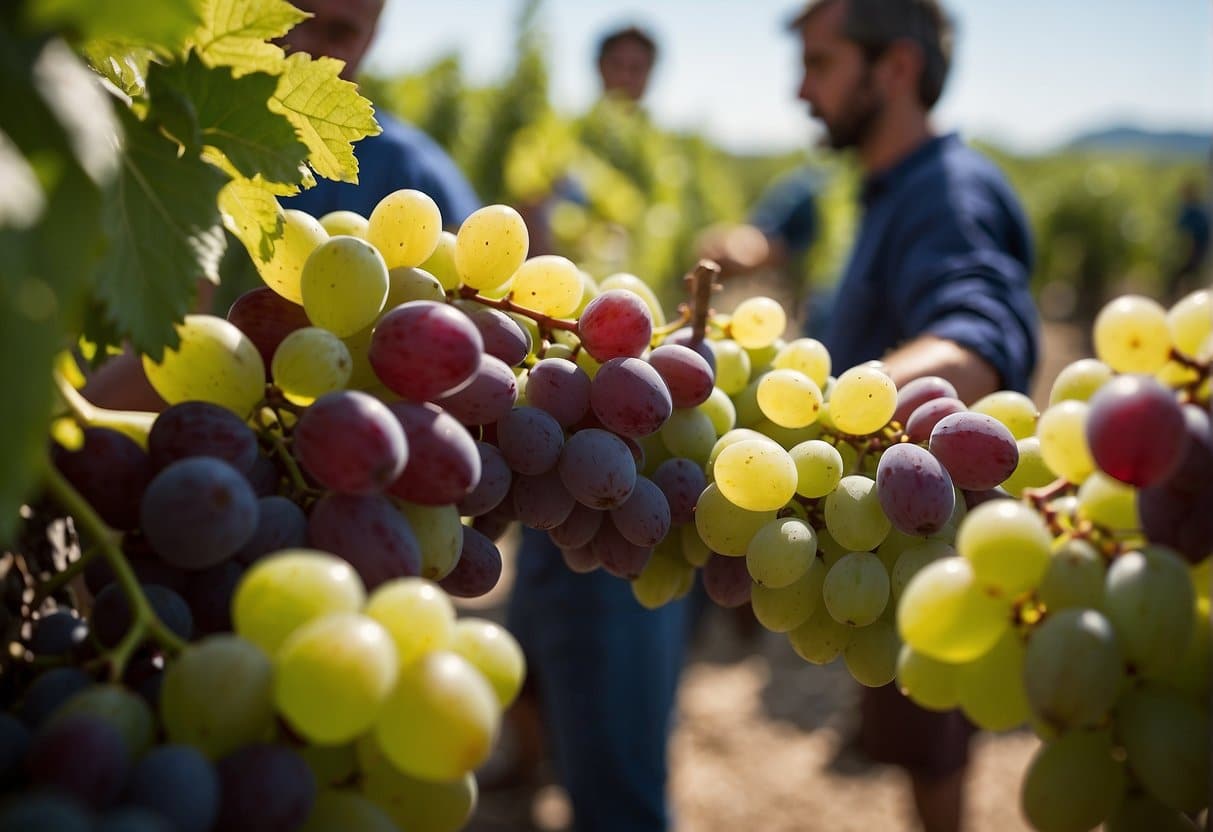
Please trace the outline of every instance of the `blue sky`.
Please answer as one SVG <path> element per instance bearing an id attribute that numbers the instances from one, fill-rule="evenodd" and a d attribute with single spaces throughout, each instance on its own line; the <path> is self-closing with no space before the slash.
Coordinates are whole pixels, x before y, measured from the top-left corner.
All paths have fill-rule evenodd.
<path id="1" fill-rule="evenodd" d="M 938 126 L 989 139 L 1022 151 L 1045 149 L 1088 128 L 1123 122 L 1150 128 L 1213 130 L 1213 5 L 1204 0 L 952 0 L 947 4 L 958 24 L 958 48 L 949 87 L 936 113 Z M 636 21 L 655 32 L 664 50 L 646 102 L 655 119 L 665 125 L 701 130 L 733 150 L 756 151 L 796 148 L 810 141 L 816 130 L 795 95 L 798 82 L 797 42 L 781 26 L 798 5 L 790 0 L 546 0 L 541 21 L 548 36 L 553 98 L 562 111 L 580 112 L 599 91 L 592 55 L 599 33 L 616 24 Z M 390 0 L 366 69 L 382 74 L 421 68 L 440 55 L 457 50 L 472 81 L 490 82 L 509 69 L 514 19 L 521 4 L 513 0 Z"/>

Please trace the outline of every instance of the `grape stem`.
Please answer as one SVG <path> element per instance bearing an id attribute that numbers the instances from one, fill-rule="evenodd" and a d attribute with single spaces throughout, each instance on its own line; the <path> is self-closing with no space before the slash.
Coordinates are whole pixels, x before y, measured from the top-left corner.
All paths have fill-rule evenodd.
<path id="1" fill-rule="evenodd" d="M 697 344 L 703 341 L 705 337 L 712 293 L 719 288 L 718 279 L 722 268 L 713 261 L 704 259 L 699 261 L 695 267 L 684 279 L 689 287 L 691 298 L 691 308 L 692 344 Z"/>
<path id="2" fill-rule="evenodd" d="M 285 439 L 265 423 L 263 413 L 259 407 L 256 412 L 256 420 L 260 429 L 259 433 L 262 438 L 270 444 L 286 469 L 297 497 L 312 492 L 309 487 L 296 461 L 286 444 Z"/>
<path id="3" fill-rule="evenodd" d="M 653 343 L 659 343 L 667 336 L 690 323 L 692 319 L 692 313 L 688 304 L 683 303 L 678 306 L 678 317 L 674 320 L 669 322 L 663 326 L 654 329 L 653 334 Z"/>
<path id="4" fill-rule="evenodd" d="M 512 295 L 508 293 L 503 299 L 493 299 L 480 295 L 476 289 L 466 286 L 461 286 L 457 291 L 458 296 L 501 311 L 516 313 L 529 318 L 541 327 L 550 330 L 561 329 L 577 333 L 578 327 L 577 321 L 553 317 L 513 302 Z"/>
<path id="5" fill-rule="evenodd" d="M 47 466 L 44 472 L 44 483 L 50 495 L 73 519 L 83 533 L 93 540 L 108 563 L 131 608 L 131 627 L 118 646 L 101 657 L 109 664 L 111 679 L 120 680 L 130 659 L 137 647 L 150 637 L 169 653 L 174 653 L 185 647 L 184 642 L 159 619 L 143 591 L 126 557 L 117 544 L 113 531 L 107 527 L 95 511 L 71 484 L 52 466 Z"/>
<path id="6" fill-rule="evenodd" d="M 37 608 L 46 599 L 64 587 L 85 570 L 101 551 L 98 545 L 94 545 L 64 569 L 38 585 L 31 606 Z"/>

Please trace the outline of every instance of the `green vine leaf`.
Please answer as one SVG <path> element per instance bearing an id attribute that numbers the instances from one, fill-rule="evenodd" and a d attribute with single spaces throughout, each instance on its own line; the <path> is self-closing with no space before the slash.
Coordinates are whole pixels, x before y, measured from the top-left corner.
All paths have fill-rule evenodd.
<path id="1" fill-rule="evenodd" d="M 226 184 L 219 193 L 219 206 L 223 213 L 223 221 L 228 230 L 240 240 L 253 258 L 266 261 L 272 256 L 275 240 L 281 236 L 283 225 L 282 211 L 274 196 L 262 182 L 251 179 L 237 178 Z"/>
<path id="2" fill-rule="evenodd" d="M 202 22 L 195 0 L 29 0 L 26 17 L 36 26 L 71 30 L 85 40 L 105 40 L 134 45 L 154 45 L 167 53 L 177 51 Z"/>
<path id="3" fill-rule="evenodd" d="M 200 0 L 202 24 L 188 41 L 207 66 L 230 65 L 237 76 L 258 71 L 276 74 L 282 72 L 284 53 L 280 47 L 266 41 L 278 38 L 309 16 L 283 0 Z"/>

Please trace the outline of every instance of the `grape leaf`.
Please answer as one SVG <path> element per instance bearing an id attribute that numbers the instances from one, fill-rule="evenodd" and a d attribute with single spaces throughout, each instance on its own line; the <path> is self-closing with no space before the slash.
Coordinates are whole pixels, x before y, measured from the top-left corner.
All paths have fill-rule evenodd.
<path id="1" fill-rule="evenodd" d="M 266 106 L 278 83 L 277 77 L 263 73 L 248 73 L 236 79 L 228 67 L 209 68 L 192 54 L 185 63 L 168 66 L 154 65 L 149 72 L 148 83 L 153 102 L 165 95 L 180 94 L 191 102 L 202 144 L 223 154 L 234 169 L 248 179 L 260 174 L 266 180 L 297 185 L 302 181 L 301 166 L 307 159 L 309 150 L 299 139 L 291 122 L 281 114 L 270 112 Z"/>
<path id="2" fill-rule="evenodd" d="M 106 195 L 104 225 L 111 244 L 96 274 L 96 290 L 118 328 L 128 333 L 135 348 L 159 361 L 164 347 L 178 344 L 174 324 L 186 315 L 199 278 L 217 280 L 217 266 L 224 249 L 224 237 L 216 199 L 228 177 L 197 156 L 179 156 L 180 146 L 128 111 L 119 110 L 125 135 L 121 175 Z"/>
<path id="3" fill-rule="evenodd" d="M 127 95 L 134 98 L 143 96 L 146 91 L 146 76 L 154 53 L 151 48 L 130 46 L 118 41 L 100 39 L 90 41 L 82 47 L 81 51 L 91 67 Z"/>
<path id="4" fill-rule="evenodd" d="M 326 178 L 357 183 L 358 164 L 351 143 L 370 135 L 377 135 L 381 130 L 374 118 L 372 104 L 358 93 L 356 85 L 338 77 L 344 65 L 341 61 L 330 58 L 314 59 L 301 52 L 288 57 L 286 70 L 280 78 L 269 108 L 285 115 L 296 128 L 311 154 L 309 161 L 318 174 Z"/>
<path id="5" fill-rule="evenodd" d="M 219 206 L 223 213 L 224 225 L 241 241 L 252 257 L 265 261 L 272 256 L 274 241 L 281 236 L 283 225 L 281 208 L 271 192 L 260 181 L 240 178 L 227 183 L 219 193 Z"/>
<path id="6" fill-rule="evenodd" d="M 202 22 L 194 0 L 31 0 L 27 8 L 28 19 L 37 26 L 72 30 L 87 40 L 101 39 L 133 44 L 153 45 L 169 52 L 176 51 L 184 45 L 186 39 Z"/>
<path id="7" fill-rule="evenodd" d="M 202 24 L 190 39 L 202 61 L 209 66 L 225 65 L 232 67 L 236 75 L 259 71 L 277 74 L 281 72 L 284 53 L 280 47 L 265 41 L 280 37 L 295 25 L 309 16 L 282 0 L 201 0 Z"/>

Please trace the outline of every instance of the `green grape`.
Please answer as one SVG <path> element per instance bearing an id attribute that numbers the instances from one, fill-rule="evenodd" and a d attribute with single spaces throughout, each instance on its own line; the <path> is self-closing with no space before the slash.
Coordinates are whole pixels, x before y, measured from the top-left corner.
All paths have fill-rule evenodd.
<path id="1" fill-rule="evenodd" d="M 778 425 L 789 428 L 800 428 L 815 423 L 823 401 L 821 391 L 811 379 L 795 370 L 777 368 L 764 375 L 757 388 L 757 401 L 763 415 Z"/>
<path id="2" fill-rule="evenodd" d="M 319 792 L 305 823 L 300 828 L 300 832 L 344 832 L 354 829 L 364 832 L 399 832 L 396 826 L 382 808 L 373 801 L 352 792 L 327 789 Z"/>
<path id="3" fill-rule="evenodd" d="M 824 665 L 834 660 L 845 650 L 856 630 L 835 620 L 829 613 L 824 604 L 819 604 L 806 621 L 788 633 L 789 642 L 797 654 L 804 660 L 814 664 Z"/>
<path id="4" fill-rule="evenodd" d="M 1038 436 L 1040 440 L 1041 452 L 1045 462 L 1054 473 L 1073 483 L 1081 483 L 1096 467 L 1090 452 L 1086 436 L 1086 425 L 1089 407 L 1086 402 L 1066 400 L 1048 408 L 1041 416 L 1038 427 Z"/>
<path id="5" fill-rule="evenodd" d="M 992 393 L 980 399 L 971 406 L 970 410 L 990 416 L 1004 425 L 1018 441 L 1033 436 L 1039 414 L 1033 401 L 1022 393 L 1004 390 Z"/>
<path id="6" fill-rule="evenodd" d="M 1045 462 L 1041 450 L 1039 437 L 1031 436 L 1017 441 L 1018 453 L 1018 460 L 1015 471 L 999 486 L 1015 497 L 1021 497 L 1025 489 L 1043 487 L 1054 481 L 1055 475 Z"/>
<path id="7" fill-rule="evenodd" d="M 208 315 L 186 315 L 183 323 L 175 326 L 180 342 L 176 349 L 166 348 L 159 363 L 145 354 L 141 360 L 148 380 L 159 395 L 170 404 L 199 400 L 221 405 L 245 419 L 264 395 L 265 370 L 262 358 L 253 342 L 233 325 L 224 319 Z"/>
<path id="8" fill-rule="evenodd" d="M 972 661 L 991 649 L 1008 627 L 1010 619 L 1009 603 L 1005 600 L 991 596 L 981 589 L 971 566 L 965 558 L 955 557 L 940 559 L 923 567 L 904 588 L 897 609 L 897 617 L 901 638 L 916 651 L 938 660 L 955 663 Z"/>
<path id="9" fill-rule="evenodd" d="M 319 787 L 336 786 L 350 781 L 357 773 L 358 767 L 354 742 L 340 745 L 330 746 L 307 745 L 296 749 L 311 770 Z"/>
<path id="10" fill-rule="evenodd" d="M 873 367 L 861 366 L 851 368 L 838 377 L 829 396 L 831 418 L 836 428 L 846 434 L 865 435 L 881 430 L 890 421 L 896 409 L 897 399 L 896 384 L 886 375 Z"/>
<path id="11" fill-rule="evenodd" d="M 298 734 L 313 744 L 336 745 L 352 741 L 371 727 L 380 707 L 395 683 L 398 666 L 393 640 L 381 625 L 367 617 L 354 614 L 335 614 L 316 619 L 294 631 L 282 645 L 275 658 L 275 705 Z"/>
<path id="12" fill-rule="evenodd" d="M 625 289 L 639 296 L 644 302 L 650 313 L 654 327 L 658 328 L 665 325 L 665 316 L 659 299 L 650 286 L 635 275 L 621 272 L 609 276 L 603 279 L 597 286 L 593 286 L 593 282 L 590 278 L 588 283 L 593 289 L 595 295 L 614 289 Z"/>
<path id="13" fill-rule="evenodd" d="M 374 728 L 375 736 L 387 759 L 403 773 L 426 780 L 448 782 L 464 777 L 486 760 L 500 723 L 500 705 L 492 686 L 476 668 L 460 655 L 444 650 L 435 650 L 403 667 L 396 687 L 385 703 Z"/>
<path id="14" fill-rule="evenodd" d="M 639 472 L 647 476 L 651 476 L 658 466 L 663 462 L 674 457 L 664 442 L 659 428 L 658 432 L 633 440 L 640 446 L 644 460 L 643 469 Z"/>
<path id="15" fill-rule="evenodd" d="M 794 496 L 798 477 L 795 464 L 786 451 L 775 443 L 765 439 L 744 439 L 721 450 L 714 463 L 713 470 L 716 484 L 727 499 L 736 505 L 753 512 L 774 511 L 784 506 Z"/>
<path id="16" fill-rule="evenodd" d="M 843 546 L 836 541 L 827 529 L 816 529 L 818 540 L 818 552 L 827 569 L 831 567 L 852 550 Z"/>
<path id="17" fill-rule="evenodd" d="M 638 603 L 647 609 L 655 609 L 669 603 L 679 596 L 683 589 L 687 577 L 691 575 L 693 569 L 682 559 L 681 554 L 676 558 L 660 554 L 655 550 L 638 577 L 631 581 L 631 590 Z"/>
<path id="18" fill-rule="evenodd" d="M 329 236 L 352 236 L 367 239 L 368 220 L 357 212 L 346 210 L 336 210 L 321 216 L 318 221 Z"/>
<path id="19" fill-rule="evenodd" d="M 706 463 L 717 440 L 717 433 L 710 417 L 698 408 L 675 408 L 665 423 L 657 432 L 664 447 L 674 456 L 688 458 L 700 464 Z"/>
<path id="20" fill-rule="evenodd" d="M 825 577 L 822 591 L 823 601 L 831 616 L 840 622 L 856 627 L 865 627 L 878 619 L 888 603 L 890 591 L 888 574 L 879 559 L 871 553 L 857 551 L 846 554 L 831 567 Z"/>
<path id="21" fill-rule="evenodd" d="M 1118 733 L 1128 755 L 1128 763 L 1138 781 L 1144 785 L 1147 792 L 1167 806 L 1190 813 L 1197 813 L 1207 806 L 1210 771 L 1210 722 L 1206 703 L 1193 703 L 1174 692 L 1147 687 L 1126 694 L 1117 707 Z"/>
<path id="22" fill-rule="evenodd" d="M 1200 356 L 1202 348 L 1213 334 L 1213 291 L 1205 289 L 1193 292 L 1176 302 L 1167 313 L 1167 324 L 1172 344 L 1181 353 L 1191 358 Z"/>
<path id="23" fill-rule="evenodd" d="M 781 305 L 772 299 L 763 297 L 752 297 L 741 302 L 736 308 L 731 316 L 730 329 L 731 334 L 736 343 L 747 349 L 759 349 L 769 346 L 782 336 L 787 324 L 786 315 Z"/>
<path id="24" fill-rule="evenodd" d="M 373 325 L 341 340 L 350 355 L 351 372 L 346 385 L 347 389 L 364 390 L 382 386 L 368 359 L 370 344 L 373 334 Z"/>
<path id="25" fill-rule="evenodd" d="M 304 327 L 288 334 L 275 351 L 271 364 L 271 372 L 274 383 L 291 402 L 306 406 L 322 395 L 345 388 L 350 380 L 354 361 L 346 343 L 327 330 L 317 327 Z"/>
<path id="26" fill-rule="evenodd" d="M 450 574 L 459 561 L 463 545 L 463 528 L 457 508 L 453 505 L 427 506 L 401 501 L 399 505 L 401 512 L 406 518 L 416 537 L 421 551 L 421 578 L 438 581 Z"/>
<path id="27" fill-rule="evenodd" d="M 777 425 L 766 419 L 764 419 L 753 426 L 753 429 L 773 440 L 786 450 L 790 450 L 801 443 L 815 439 L 819 439 L 822 434 L 820 427 L 816 424 L 800 428 L 788 428 Z"/>
<path id="28" fill-rule="evenodd" d="M 812 526 L 800 519 L 787 517 L 774 520 L 761 527 L 748 544 L 746 551 L 747 568 L 756 584 L 769 588 L 787 587 L 799 579 L 816 562 L 817 536 Z"/>
<path id="29" fill-rule="evenodd" d="M 751 590 L 751 602 L 754 614 L 761 625 L 771 632 L 789 632 L 804 624 L 820 604 L 826 569 L 821 561 L 814 559 L 802 575 L 787 586 L 772 588 L 756 585 Z"/>
<path id="30" fill-rule="evenodd" d="M 379 252 L 389 268 L 420 266 L 433 254 L 438 244 L 443 225 L 439 208 L 433 199 L 423 192 L 409 189 L 401 189 L 388 194 L 378 202 L 369 217 L 366 238 Z"/>
<path id="31" fill-rule="evenodd" d="M 1117 698 L 1124 676 L 1121 654 L 1112 625 L 1100 612 L 1087 609 L 1064 609 L 1048 616 L 1029 637 L 1024 658 L 1024 677 L 1028 700 L 1035 715 L 1052 727 L 1060 730 L 1097 724 L 1104 719 Z"/>
<path id="32" fill-rule="evenodd" d="M 885 539 L 891 528 L 891 523 L 881 508 L 874 479 L 861 475 L 852 475 L 841 478 L 835 491 L 826 496 L 824 514 L 826 526 L 832 536 L 843 546 L 853 551 L 869 551 L 874 549 Z"/>
<path id="33" fill-rule="evenodd" d="M 747 352 L 750 357 L 752 367 L 755 373 L 760 372 L 764 373 L 773 369 L 772 363 L 775 356 L 778 352 L 785 344 L 782 338 L 777 338 L 776 340 L 764 347 L 751 349 L 747 348 Z"/>
<path id="34" fill-rule="evenodd" d="M 470 662 L 491 684 L 502 708 L 509 706 L 516 698 L 523 684 L 526 669 L 524 655 L 519 644 L 509 632 L 491 621 L 475 618 L 464 618 L 456 622 L 450 642 L 450 649 Z"/>
<path id="35" fill-rule="evenodd" d="M 898 658 L 902 645 L 895 626 L 891 621 L 882 618 L 868 625 L 855 629 L 850 640 L 843 653 L 847 669 L 856 680 L 867 687 L 881 687 L 893 681 L 896 676 Z"/>
<path id="36" fill-rule="evenodd" d="M 524 221 L 517 211 L 505 205 L 490 205 L 475 211 L 463 223 L 456 236 L 454 255 L 455 266 L 464 284 L 478 290 L 485 290 L 500 286 L 509 280 L 526 259 L 529 247 L 529 235 Z"/>
<path id="37" fill-rule="evenodd" d="M 712 423 L 717 436 L 722 436 L 736 426 L 736 410 L 729 396 L 718 387 L 714 387 L 707 400 L 700 404 L 696 409 L 708 416 Z"/>
<path id="38" fill-rule="evenodd" d="M 446 293 L 441 284 L 435 276 L 420 268 L 404 267 L 397 267 L 389 270 L 388 275 L 389 279 L 388 292 L 381 316 L 403 303 L 415 300 L 425 300 L 437 302 L 446 302 Z"/>
<path id="39" fill-rule="evenodd" d="M 1067 538 L 1058 543 L 1051 554 L 1049 563 L 1037 589 L 1037 596 L 1049 612 L 1070 608 L 1086 608 L 1097 609 L 1102 606 L 1105 577 L 1105 568 L 1102 556 L 1090 543 L 1083 539 Z"/>
<path id="40" fill-rule="evenodd" d="M 776 355 L 772 362 L 773 368 L 797 370 L 811 379 L 821 388 L 825 385 L 831 371 L 831 358 L 827 349 L 821 342 L 811 338 L 798 338 L 786 344 Z"/>
<path id="41" fill-rule="evenodd" d="M 420 264 L 419 268 L 435 277 L 445 291 L 453 291 L 459 287 L 460 283 L 459 275 L 455 265 L 455 250 L 456 238 L 454 234 L 447 231 L 443 231 L 433 252 L 430 257 Z"/>
<path id="42" fill-rule="evenodd" d="M 1055 379 L 1050 391 L 1049 403 L 1050 407 L 1062 401 L 1071 400 L 1086 402 L 1106 383 L 1112 379 L 1114 374 L 1110 367 L 1097 359 L 1091 358 L 1084 358 L 1065 366 Z"/>
<path id="43" fill-rule="evenodd" d="M 263 281 L 278 294 L 296 304 L 302 304 L 301 277 L 304 264 L 313 251 L 328 239 L 329 235 L 318 220 L 303 211 L 288 209 L 282 212 L 283 228 L 282 236 L 274 242 L 272 255 L 267 262 L 255 257 L 254 262 Z"/>
<path id="44" fill-rule="evenodd" d="M 287 550 L 258 561 L 245 572 L 238 586 L 232 602 L 232 617 L 235 632 L 259 647 L 269 656 L 274 656 L 285 639 L 297 628 L 314 619 L 333 613 L 358 612 L 365 600 L 365 589 L 358 575 L 348 563 L 335 555 L 304 549 Z"/>
<path id="45" fill-rule="evenodd" d="M 728 500 L 717 484 L 711 483 L 698 498 L 695 513 L 695 526 L 702 541 L 713 551 L 722 555 L 743 556 L 750 541 L 762 526 L 776 517 L 776 510 L 752 511 L 740 507 Z"/>
<path id="46" fill-rule="evenodd" d="M 58 720 L 68 716 L 89 716 L 109 724 L 117 730 L 122 737 L 132 760 L 137 759 L 150 749 L 155 739 L 155 728 L 153 716 L 145 700 L 118 684 L 102 684 L 86 688 L 71 696 L 52 713 L 51 720 Z"/>
<path id="47" fill-rule="evenodd" d="M 1129 531 L 1141 528 L 1137 504 L 1137 489 L 1096 470 L 1079 487 L 1077 494 L 1079 516 L 1105 529 L 1112 531 Z"/>
<path id="48" fill-rule="evenodd" d="M 304 265 L 301 280 L 304 307 L 311 322 L 343 338 L 351 336 L 373 323 L 383 310 L 387 298 L 389 282 L 388 271 L 383 258 L 373 245 L 357 237 L 333 237 L 315 249 Z"/>
<path id="49" fill-rule="evenodd" d="M 949 544 L 940 540 L 928 540 L 922 543 L 906 549 L 898 556 L 890 573 L 890 592 L 894 601 L 899 600 L 904 589 L 912 578 L 930 563 L 944 558 L 956 556 L 956 550 Z"/>
<path id="50" fill-rule="evenodd" d="M 389 581 L 376 589 L 366 603 L 364 614 L 382 624 L 394 640 L 401 668 L 430 652 L 449 648 L 455 631 L 455 609 L 450 599 L 440 587 L 425 578 L 407 577 Z"/>
<path id="51" fill-rule="evenodd" d="M 573 348 L 563 344 L 557 343 L 552 343 L 543 352 L 543 358 L 561 358 L 575 362 L 580 353 L 575 354 Z"/>
<path id="52" fill-rule="evenodd" d="M 1140 295 L 1124 295 L 1106 304 L 1097 315 L 1092 332 L 1096 356 L 1118 373 L 1153 373 L 1163 366 L 1169 358 L 1171 343 L 1166 311 L 1158 302 Z"/>
<path id="53" fill-rule="evenodd" d="M 934 711 L 944 711 L 953 709 L 959 704 L 958 677 L 961 665 L 942 662 L 915 651 L 908 645 L 903 645 L 898 656 L 896 675 L 896 682 L 901 693 L 923 708 Z"/>
<path id="54" fill-rule="evenodd" d="M 856 473 L 860 466 L 858 452 L 855 446 L 848 442 L 839 441 L 835 446 L 841 457 L 843 462 L 843 473 Z M 823 415 L 828 411 L 829 403 L 827 402 L 823 407 Z M 821 420 L 819 417 L 819 425 Z"/>
<path id="55" fill-rule="evenodd" d="M 244 746 L 264 741 L 274 730 L 273 667 L 266 655 L 252 643 L 233 635 L 213 635 L 186 646 L 181 653 L 167 664 L 161 688 L 159 709 L 166 735 L 171 742 L 193 745 L 214 761 Z"/>
<path id="56" fill-rule="evenodd" d="M 475 776 L 469 773 L 450 782 L 438 783 L 415 778 L 401 772 L 387 760 L 373 737 L 368 736 L 358 743 L 358 757 L 362 775 L 360 792 L 385 811 L 402 832 L 455 832 L 465 826 L 477 804 L 478 792 Z M 348 825 L 343 829 L 355 828 Z"/>
<path id="57" fill-rule="evenodd" d="M 925 544 L 929 539 L 925 537 L 907 534 L 893 527 L 887 536 L 875 550 L 875 554 L 880 559 L 891 579 L 897 561 L 902 553 L 909 549 Z"/>
<path id="58" fill-rule="evenodd" d="M 695 524 L 687 523 L 679 528 L 679 539 L 682 556 L 688 564 L 694 567 L 703 567 L 710 558 L 712 551 L 702 539 Z"/>
<path id="59" fill-rule="evenodd" d="M 1178 659 L 1191 632 L 1195 597 L 1189 574 L 1184 562 L 1170 550 L 1160 546 L 1149 546 L 1120 555 L 1108 568 L 1105 585 L 1103 609 L 1114 627 L 1125 660 L 1138 674 L 1149 677 L 1165 671 Z"/>
<path id="60" fill-rule="evenodd" d="M 1142 794 L 1127 794 L 1115 811 L 1107 819 L 1103 828 L 1104 832 L 1141 832 L 1145 830 L 1152 832 L 1200 832 L 1197 826 L 1183 814 L 1164 805 L 1148 795 Z"/>
<path id="61" fill-rule="evenodd" d="M 1042 518 L 1025 504 L 1009 500 L 995 500 L 980 505 L 967 515 L 956 536 L 956 551 L 971 563 L 977 580 L 985 587 L 1007 597 L 1013 597 L 1036 586 L 1048 565 L 1053 538 Z"/>
<path id="62" fill-rule="evenodd" d="M 1125 774 L 1122 765 L 1114 759 L 1112 743 L 1105 732 L 1073 732 L 1041 747 L 1030 761 L 1021 786 L 1021 801 L 1024 812 L 1034 828 L 1040 832 L 1087 832 L 1110 816 L 1120 802 L 1125 790 Z"/>
<path id="63" fill-rule="evenodd" d="M 751 368 L 749 356 L 741 346 L 732 340 L 707 341 L 716 356 L 716 368 L 715 385 L 729 396 L 736 395 L 746 388 L 750 380 Z"/>
<path id="64" fill-rule="evenodd" d="M 751 429 L 765 418 L 761 408 L 758 403 L 757 391 L 765 374 L 756 370 L 745 388 L 732 398 L 736 414 L 737 425 Z"/>
<path id="65" fill-rule="evenodd" d="M 570 317 L 580 318 L 585 309 L 592 300 L 601 294 L 602 290 L 591 275 L 584 270 L 578 269 L 582 285 L 582 292 L 576 308 Z M 659 312 L 655 312 L 650 307 L 650 313 L 656 326 L 664 325 L 664 315 Z M 661 324 L 657 324 L 658 319 L 662 320 Z"/>
<path id="66" fill-rule="evenodd" d="M 1182 654 L 1174 666 L 1159 678 L 1160 682 L 1186 696 L 1193 701 L 1208 701 L 1213 673 L 1213 638 L 1210 631 L 1209 598 L 1197 598 L 1193 619 L 1192 633 Z"/>
<path id="67" fill-rule="evenodd" d="M 583 294 L 583 285 L 579 269 L 567 258 L 555 255 L 539 255 L 526 260 L 515 272 L 512 283 L 514 300 L 523 306 L 543 314 L 556 317 L 570 316 L 576 309 Z"/>
<path id="68" fill-rule="evenodd" d="M 957 667 L 957 692 L 959 704 L 970 719 L 981 728 L 993 731 L 1005 731 L 1026 722 L 1031 715 L 1023 679 L 1024 646 L 1017 632 L 1009 628 L 992 648 L 974 661 Z"/>

